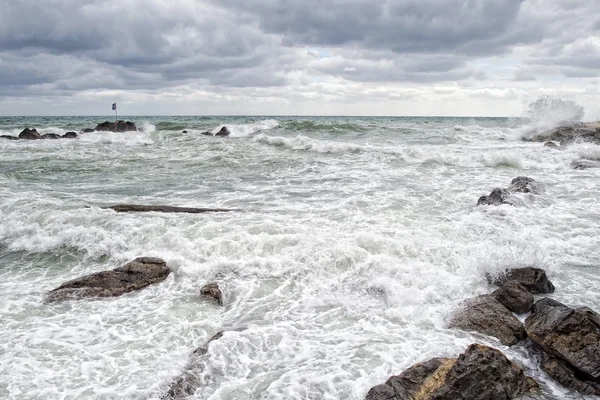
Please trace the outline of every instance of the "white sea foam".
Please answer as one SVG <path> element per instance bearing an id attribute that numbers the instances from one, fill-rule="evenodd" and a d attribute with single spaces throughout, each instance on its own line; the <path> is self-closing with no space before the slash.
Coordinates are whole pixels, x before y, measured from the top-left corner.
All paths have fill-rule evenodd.
<path id="1" fill-rule="evenodd" d="M 223 126 L 226 126 L 230 132 L 229 136 L 234 137 L 246 137 L 254 134 L 258 132 L 269 130 L 275 128 L 280 125 L 279 124 L 278 120 L 268 119 L 246 124 L 228 124 L 226 123 L 215 128 L 211 132 L 214 134 L 218 132 Z"/>
<path id="2" fill-rule="evenodd" d="M 557 127 L 571 125 L 581 121 L 584 116 L 585 112 L 584 108 L 573 100 L 560 98 L 555 96 L 545 95 L 529 103 L 523 116 L 529 120 L 526 125 L 516 130 L 515 135 L 519 138 L 529 138 L 532 136 Z"/>

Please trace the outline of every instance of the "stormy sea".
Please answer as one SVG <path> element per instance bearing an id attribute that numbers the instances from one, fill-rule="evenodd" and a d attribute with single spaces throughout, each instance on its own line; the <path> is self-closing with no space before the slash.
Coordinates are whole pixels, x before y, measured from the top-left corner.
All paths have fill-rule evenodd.
<path id="1" fill-rule="evenodd" d="M 384 117 L 119 117 L 136 124 L 137 132 L 80 132 L 110 117 L 0 117 L 0 135 L 17 136 L 25 127 L 36 128 L 39 134 L 77 132 L 77 138 L 54 140 L 0 140 L 0 399 L 160 399 L 188 366 L 193 350 L 204 345 L 207 350 L 197 361 L 192 399 L 364 399 L 369 390 L 418 362 L 437 357 L 457 357 L 473 342 L 495 347 L 539 382 L 543 399 L 592 399 L 562 387 L 542 370 L 528 340 L 507 347 L 493 337 L 449 327 L 449 319 L 465 300 L 497 289 L 485 277 L 511 268 L 542 267 L 556 288 L 554 293 L 534 295 L 536 300 L 547 296 L 570 306 L 587 306 L 599 312 L 600 262 L 600 168 L 575 169 L 573 163 L 600 161 L 600 146 L 582 141 L 556 148 L 524 140 L 569 118 L 569 110 L 540 110 L 541 116 L 514 118 Z M 163 258 L 172 272 L 165 280 L 119 296 L 45 302 L 47 293 L 67 281 L 89 274 L 117 268 L 140 256 Z M 521 176 L 535 179 L 539 193 L 512 193 L 512 204 L 476 206 L 479 198 Z M 234 209 L 228 213 L 119 213 L 103 207 L 122 203 Z M 222 292 L 222 306 L 199 292 L 209 282 L 217 282 Z M 206 131 L 216 133 L 225 125 L 231 133 L 226 137 L 203 135 Z M 222 330 L 219 340 L 206 341 Z"/>

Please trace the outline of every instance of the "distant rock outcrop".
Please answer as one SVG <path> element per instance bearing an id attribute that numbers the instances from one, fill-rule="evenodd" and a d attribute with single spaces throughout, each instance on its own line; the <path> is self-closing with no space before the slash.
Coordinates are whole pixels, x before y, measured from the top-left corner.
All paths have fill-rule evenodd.
<path id="1" fill-rule="evenodd" d="M 107 121 L 99 124 L 94 128 L 94 131 L 101 131 L 120 132 L 137 131 L 137 128 L 133 122 L 120 120 L 116 122 L 111 122 Z"/>
<path id="2" fill-rule="evenodd" d="M 78 136 L 76 132 L 69 131 L 71 132 L 66 132 L 63 136 L 62 134 L 62 138 L 77 138 Z"/>
<path id="3" fill-rule="evenodd" d="M 105 297 L 118 296 L 128 292 L 141 289 L 149 285 L 162 281 L 167 278 L 171 271 L 163 259 L 151 257 L 139 257 L 123 266 L 112 270 L 100 272 L 78 278 L 64 283 L 57 288 L 48 293 L 46 299 L 49 302 L 54 302 L 87 297 Z"/>
<path id="4" fill-rule="evenodd" d="M 229 136 L 230 134 L 230 133 L 229 129 L 225 126 L 224 126 L 215 134 L 211 133 L 213 132 L 207 131 L 201 133 L 202 135 L 211 136 Z"/>
<path id="5" fill-rule="evenodd" d="M 0 135 L 0 138 L 4 139 L 13 140 L 19 140 L 19 138 L 14 136 L 8 135 Z"/>
<path id="6" fill-rule="evenodd" d="M 42 139 L 42 137 L 34 127 L 34 129 L 26 128 L 18 135 L 18 139 L 35 140 Z"/>
<path id="7" fill-rule="evenodd" d="M 457 358 L 435 358 L 426 362 L 414 365 L 397 376 L 390 377 L 385 384 L 374 387 L 367 393 L 366 400 L 453 400 L 457 399 L 466 400 L 506 400 L 513 399 L 526 394 L 533 394 L 539 390 L 539 385 L 533 378 L 526 376 L 521 368 L 514 364 L 499 350 L 479 344 L 472 344 Z"/>
<path id="8" fill-rule="evenodd" d="M 462 308 L 455 313 L 450 319 L 449 328 L 456 328 L 464 331 L 477 332 L 497 338 L 504 345 L 511 346 L 526 338 L 527 335 L 523 325 L 515 316 L 496 299 L 490 295 L 481 295 L 467 301 Z"/>
<path id="9" fill-rule="evenodd" d="M 537 141 L 541 142 L 552 141 L 559 141 L 561 146 L 566 146 L 574 142 L 580 141 L 583 142 L 590 142 L 600 144 L 600 123 L 596 122 L 590 122 L 592 123 L 575 124 L 577 125 L 559 127 L 539 134 L 532 137 L 529 141 Z"/>

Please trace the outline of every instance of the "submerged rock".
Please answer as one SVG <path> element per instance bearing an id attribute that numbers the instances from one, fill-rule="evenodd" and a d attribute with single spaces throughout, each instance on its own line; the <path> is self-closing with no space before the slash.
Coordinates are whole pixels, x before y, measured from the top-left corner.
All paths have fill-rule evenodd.
<path id="1" fill-rule="evenodd" d="M 505 189 L 500 188 L 496 188 L 487 196 L 481 196 L 478 200 L 477 205 L 493 205 L 497 206 L 503 204 L 508 204 L 513 205 L 510 199 L 510 195 L 514 193 L 527 193 L 540 194 L 540 189 L 539 184 L 533 179 L 528 177 L 520 176 L 513 179 L 509 187 Z"/>
<path id="2" fill-rule="evenodd" d="M 523 314 L 531 310 L 534 303 L 533 295 L 521 284 L 517 281 L 513 280 L 509 280 L 500 288 L 495 291 L 490 295 L 493 297 L 509 310 L 518 314 Z"/>
<path id="3" fill-rule="evenodd" d="M 188 131 L 187 130 L 183 130 L 182 133 L 188 133 Z"/>
<path id="4" fill-rule="evenodd" d="M 18 136 L 19 139 L 33 140 L 42 139 L 42 137 L 35 128 L 33 129 L 25 128 Z"/>
<path id="5" fill-rule="evenodd" d="M 212 282 L 207 284 L 202 287 L 200 291 L 201 295 L 213 298 L 220 306 L 223 306 L 223 298 L 222 293 L 217 283 Z"/>
<path id="6" fill-rule="evenodd" d="M 176 400 L 188 398 L 190 396 L 200 387 L 201 383 L 199 375 L 202 371 L 204 365 L 203 361 L 205 356 L 208 352 L 208 346 L 212 341 L 217 340 L 223 336 L 224 332 L 220 331 L 207 341 L 204 346 L 197 348 L 192 354 L 188 363 L 180 377 L 179 377 L 172 382 L 166 394 L 160 399 L 165 400 Z"/>
<path id="7" fill-rule="evenodd" d="M 210 208 L 202 208 L 182 207 L 159 205 L 144 205 L 122 204 L 104 207 L 104 209 L 111 209 L 117 212 L 153 212 L 176 213 L 194 213 L 217 212 L 228 212 L 239 211 L 236 209 Z"/>
<path id="8" fill-rule="evenodd" d="M 42 137 L 44 139 L 60 139 L 62 138 L 61 135 L 53 133 L 43 134 Z"/>
<path id="9" fill-rule="evenodd" d="M 131 291 L 138 290 L 150 285 L 164 280 L 171 272 L 165 261 L 159 258 L 149 257 L 139 257 L 123 266 L 112 270 L 100 272 L 78 278 L 64 283 L 57 288 L 48 293 L 46 299 L 49 302 L 54 302 L 87 297 L 105 297 L 118 296 Z"/>
<path id="10" fill-rule="evenodd" d="M 14 136 L 8 135 L 0 135 L 0 138 L 11 140 L 19 140 L 19 138 Z"/>
<path id="11" fill-rule="evenodd" d="M 69 131 L 71 132 L 66 132 L 63 136 L 62 134 L 62 138 L 76 138 L 78 137 L 76 132 Z"/>
<path id="12" fill-rule="evenodd" d="M 507 200 L 510 193 L 506 189 L 496 188 L 487 196 L 481 196 L 478 200 L 477 205 L 495 205 L 495 206 L 503 204 L 509 204 Z"/>
<path id="13" fill-rule="evenodd" d="M 514 315 L 497 300 L 493 297 L 489 295 L 481 295 L 469 300 L 463 305 L 462 309 L 456 312 L 452 317 L 449 324 L 449 328 L 456 328 L 464 331 L 473 332 L 477 332 L 497 338 L 504 345 L 511 346 L 522 340 L 526 339 L 527 335 L 523 325 Z"/>
<path id="14" fill-rule="evenodd" d="M 517 281 L 527 289 L 531 294 L 552 293 L 555 291 L 555 287 L 549 279 L 543 269 L 530 267 L 524 267 L 526 268 L 509 269 L 504 273 L 496 277 L 492 277 L 488 275 L 488 281 L 497 286 L 502 286 L 509 281 Z"/>
<path id="15" fill-rule="evenodd" d="M 137 131 L 137 128 L 134 123 L 129 121 L 125 122 L 125 121 L 120 120 L 116 122 L 111 122 L 107 121 L 99 124 L 94 128 L 94 131 L 103 131 L 120 132 Z"/>
<path id="16" fill-rule="evenodd" d="M 366 400 L 453 400 L 457 399 L 468 400 L 503 400 L 514 399 L 522 395 L 539 391 L 539 386 L 533 378 L 526 376 L 521 368 L 514 364 L 500 351 L 480 344 L 472 344 L 457 359 L 449 358 L 436 358 L 423 363 L 414 365 L 397 376 L 390 377 L 385 384 L 374 387 L 367 393 Z"/>
<path id="17" fill-rule="evenodd" d="M 600 168 L 600 163 L 599 161 L 585 160 L 580 160 L 572 163 L 573 167 L 573 168 L 577 170 L 581 170 L 595 168 Z"/>
<path id="18" fill-rule="evenodd" d="M 587 394 L 593 391 L 594 394 L 600 394 L 600 315 L 586 307 L 574 309 L 552 299 L 545 298 L 535 303 L 531 315 L 525 320 L 525 326 L 529 337 L 549 355 L 542 363 L 542 367 L 553 377 L 565 386 Z"/>
<path id="19" fill-rule="evenodd" d="M 90 128 L 83 128 L 81 132 L 85 133 L 89 133 L 94 132 L 94 129 Z"/>
<path id="20" fill-rule="evenodd" d="M 554 142 L 550 141 L 546 141 L 548 142 L 545 142 L 544 146 L 547 147 L 556 148 L 559 146 Z"/>

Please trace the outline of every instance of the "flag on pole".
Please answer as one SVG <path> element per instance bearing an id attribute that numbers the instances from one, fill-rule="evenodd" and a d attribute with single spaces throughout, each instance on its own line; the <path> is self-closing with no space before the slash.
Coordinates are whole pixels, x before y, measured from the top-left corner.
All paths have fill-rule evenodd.
<path id="1" fill-rule="evenodd" d="M 112 110 L 116 110 L 116 103 L 113 103 L 112 106 Z"/>

